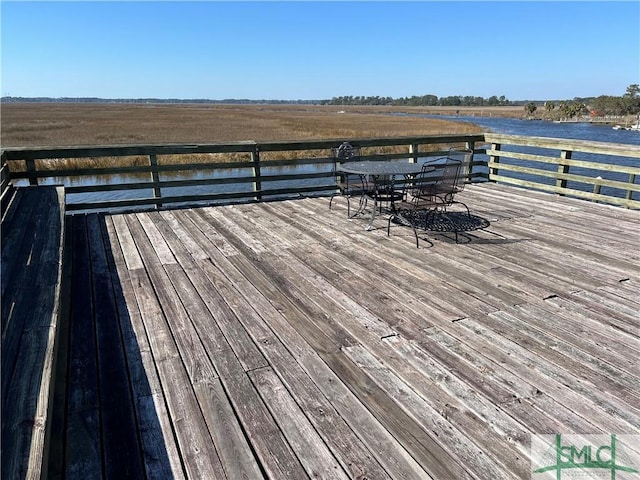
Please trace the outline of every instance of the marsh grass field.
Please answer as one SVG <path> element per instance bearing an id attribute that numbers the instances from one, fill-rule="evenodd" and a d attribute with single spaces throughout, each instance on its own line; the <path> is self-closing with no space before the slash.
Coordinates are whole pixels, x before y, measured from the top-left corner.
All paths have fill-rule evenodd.
<path id="1" fill-rule="evenodd" d="M 457 109 L 461 115 L 516 116 L 522 114 L 522 107 L 433 107 L 382 107 L 254 104 L 137 104 L 115 103 L 4 103 L 0 111 L 1 143 L 2 148 L 22 147 L 100 146 L 109 145 L 148 145 L 186 143 L 212 144 L 247 140 L 261 142 L 324 139 L 347 139 L 477 133 L 483 131 L 480 127 L 470 123 L 400 114 L 409 113 L 455 114 Z M 93 159 L 92 166 L 145 164 L 149 159 L 128 157 Z M 212 157 L 180 156 L 183 158 L 165 158 L 159 160 L 166 163 L 212 161 Z M 48 161 L 39 161 L 38 169 L 77 167 L 69 163 L 63 166 L 57 160 L 54 168 Z M 220 156 L 221 161 L 237 160 L 228 156 Z M 21 169 L 17 164 L 12 169 Z"/>

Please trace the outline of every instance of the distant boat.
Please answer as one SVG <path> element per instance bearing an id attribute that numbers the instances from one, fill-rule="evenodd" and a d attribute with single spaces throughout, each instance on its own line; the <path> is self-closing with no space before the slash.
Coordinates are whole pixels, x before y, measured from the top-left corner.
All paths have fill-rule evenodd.
<path id="1" fill-rule="evenodd" d="M 639 122 L 634 125 L 628 126 L 629 127 L 618 125 L 616 125 L 612 127 L 614 130 L 623 130 L 640 131 L 640 122 Z"/>
<path id="2" fill-rule="evenodd" d="M 631 125 L 624 126 L 622 125 L 616 125 L 612 127 L 615 130 L 623 130 L 640 131 L 640 115 L 638 115 L 636 119 L 636 120 L 635 124 Z"/>

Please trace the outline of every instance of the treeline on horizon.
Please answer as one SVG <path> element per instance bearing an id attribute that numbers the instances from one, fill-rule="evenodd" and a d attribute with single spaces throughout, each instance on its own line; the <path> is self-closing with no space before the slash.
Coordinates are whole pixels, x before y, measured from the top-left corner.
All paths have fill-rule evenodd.
<path id="1" fill-rule="evenodd" d="M 626 92 L 620 96 L 603 95 L 596 97 L 575 98 L 571 100 L 543 100 L 533 101 L 529 100 L 511 101 L 503 95 L 486 98 L 478 96 L 455 96 L 439 97 L 431 94 L 398 98 L 375 96 L 341 96 L 326 100 L 274 100 L 226 99 L 219 100 L 205 99 L 170 99 L 148 98 L 126 99 L 119 98 L 109 99 L 94 97 L 59 97 L 21 97 L 5 96 L 0 99 L 2 103 L 105 103 L 132 103 L 183 104 L 191 103 L 210 104 L 289 104 L 312 105 L 357 106 L 370 106 L 463 107 L 523 106 L 531 116 L 542 105 L 549 112 L 556 111 L 556 104 L 561 114 L 571 117 L 588 113 L 600 115 L 634 115 L 640 113 L 640 87 L 637 83 L 628 86 Z"/>
<path id="2" fill-rule="evenodd" d="M 178 104 L 182 103 L 223 104 L 293 104 L 312 105 L 363 106 L 367 105 L 374 106 L 513 106 L 524 105 L 530 102 L 529 100 L 512 101 L 503 96 L 493 96 L 486 98 L 475 96 L 456 96 L 438 97 L 434 95 L 423 95 L 397 98 L 376 96 L 346 96 L 334 97 L 329 100 L 284 100 L 262 99 L 255 100 L 251 99 L 182 99 L 172 98 L 168 99 L 154 98 L 112 98 L 90 97 L 27 97 L 5 96 L 0 98 L 0 102 L 7 103 L 141 103 Z M 573 99 L 584 101 L 589 99 Z M 544 100 L 537 103 L 543 104 Z"/>
<path id="3" fill-rule="evenodd" d="M 625 94 L 621 96 L 615 96 L 603 95 L 589 99 L 574 99 L 574 101 L 562 101 L 557 103 L 553 101 L 548 101 L 544 102 L 544 107 L 548 115 L 552 117 L 559 117 L 570 118 L 587 115 L 596 117 L 613 116 L 640 115 L 640 84 L 632 84 L 627 87 Z M 533 116 L 538 110 L 539 105 L 534 102 L 528 102 L 524 107 L 528 115 Z"/>
<path id="4" fill-rule="evenodd" d="M 394 99 L 390 97 L 369 96 L 371 97 L 353 96 L 334 97 L 327 103 L 333 105 L 380 105 L 403 106 L 423 106 L 438 107 L 451 106 L 455 107 L 524 106 L 526 111 L 531 114 L 539 107 L 543 106 L 550 111 L 555 110 L 556 105 L 560 107 L 560 112 L 566 116 L 576 116 L 581 113 L 589 113 L 595 115 L 624 115 L 640 113 L 640 86 L 636 84 L 630 84 L 623 95 L 619 96 L 602 95 L 597 97 L 575 97 L 571 100 L 552 99 L 533 101 L 529 100 L 511 101 L 504 96 L 492 96 L 488 98 L 476 96 L 456 96 L 438 97 L 434 95 L 413 96 Z"/>

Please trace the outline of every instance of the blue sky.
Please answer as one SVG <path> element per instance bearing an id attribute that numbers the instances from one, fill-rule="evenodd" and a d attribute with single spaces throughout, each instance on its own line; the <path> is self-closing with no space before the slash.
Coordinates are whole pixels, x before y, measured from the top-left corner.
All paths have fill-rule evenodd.
<path id="1" fill-rule="evenodd" d="M 482 1 L 404 2 L 293 2 L 221 2 L 119 1 L 101 2 L 1 1 L 1 94 L 28 97 L 176 98 L 323 99 L 346 95 L 403 97 L 428 94 L 439 95 L 505 96 L 511 100 L 538 100 L 624 94 L 628 85 L 640 82 L 640 2 L 558 2 Z"/>

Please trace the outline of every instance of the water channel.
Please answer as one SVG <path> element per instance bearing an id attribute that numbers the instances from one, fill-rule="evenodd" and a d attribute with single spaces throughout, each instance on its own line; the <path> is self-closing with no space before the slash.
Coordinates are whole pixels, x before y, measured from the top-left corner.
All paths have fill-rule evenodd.
<path id="1" fill-rule="evenodd" d="M 556 122 L 537 120 L 525 120 L 509 118 L 489 117 L 441 116 L 427 116 L 431 118 L 440 118 L 473 123 L 482 127 L 489 132 L 536 137 L 562 138 L 611 143 L 634 145 L 640 145 L 640 131 L 614 129 L 613 125 L 585 122 Z M 610 163 L 618 165 L 639 167 L 640 163 L 637 158 L 621 157 L 610 155 L 599 155 L 580 152 L 575 152 L 571 159 L 603 163 Z M 559 152 L 541 148 L 508 145 L 503 146 L 502 150 L 546 156 L 557 156 Z M 556 182 L 554 178 L 510 172 L 509 176 L 528 181 L 533 181 L 551 186 Z M 557 171 L 557 166 L 552 164 L 541 164 L 537 162 L 517 161 L 517 165 L 553 172 Z M 597 175 L 606 180 L 625 182 L 629 180 L 629 174 L 599 171 Z M 626 191 L 609 187 L 601 187 L 600 193 L 611 196 L 622 197 L 626 195 Z M 569 181 L 566 186 L 571 189 L 586 191 L 592 191 L 592 186 L 581 182 Z M 593 178 L 595 172 L 591 169 L 572 167 L 569 173 Z M 636 199 L 640 196 L 636 192 L 632 197 Z M 488 160 L 486 157 L 478 156 L 479 159 Z"/>
<path id="2" fill-rule="evenodd" d="M 530 136 L 574 139 L 603 142 L 640 145 L 640 131 L 622 130 L 614 130 L 611 125 L 598 123 L 580 122 L 563 122 L 559 123 L 539 120 L 525 120 L 509 118 L 489 117 L 443 116 L 424 115 L 430 118 L 438 118 L 473 123 L 495 133 Z"/>

